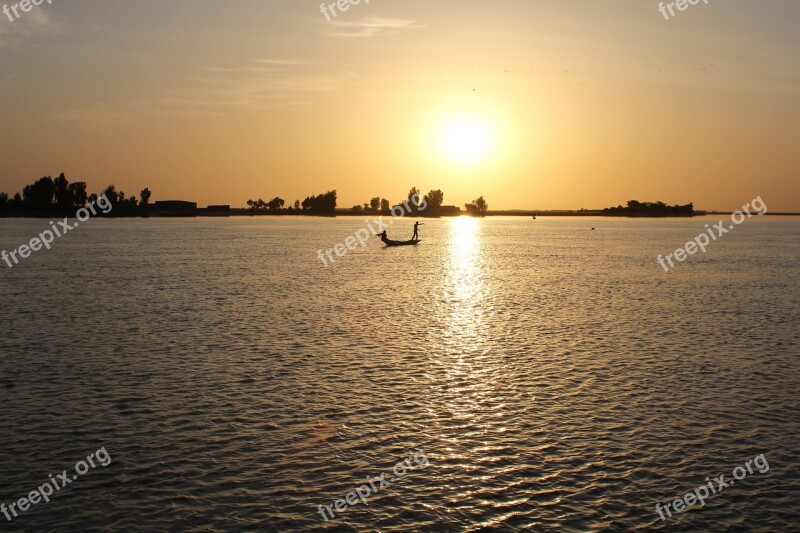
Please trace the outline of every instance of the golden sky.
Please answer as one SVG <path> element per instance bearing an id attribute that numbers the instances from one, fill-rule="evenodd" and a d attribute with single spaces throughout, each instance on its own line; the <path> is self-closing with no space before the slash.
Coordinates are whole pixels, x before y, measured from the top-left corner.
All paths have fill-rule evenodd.
<path id="1" fill-rule="evenodd" d="M 336 188 L 342 208 L 380 196 L 397 202 L 413 187 L 444 190 L 446 204 L 462 205 L 483 194 L 493 209 L 541 209 L 602 208 L 632 200 L 695 203 L 696 208 L 734 210 L 760 195 L 772 211 L 800 211 L 800 3 L 795 0 L 709 0 L 664 19 L 655 0 L 525 0 L 440 2 L 425 0 L 364 0 L 328 21 L 315 0 L 136 0 L 53 0 L 12 21 L 0 14 L 0 189 L 12 193 L 38 177 L 65 172 L 71 181 L 84 180 L 94 192 L 111 183 L 129 195 L 149 186 L 154 200 L 178 199 L 243 206 L 247 199 L 280 196 L 289 202 Z"/>

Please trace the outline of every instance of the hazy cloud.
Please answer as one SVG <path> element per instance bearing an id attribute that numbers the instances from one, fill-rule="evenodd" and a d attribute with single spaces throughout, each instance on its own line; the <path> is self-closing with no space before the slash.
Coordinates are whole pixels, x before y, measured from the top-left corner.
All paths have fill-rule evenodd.
<path id="1" fill-rule="evenodd" d="M 41 36 L 56 34 L 60 27 L 60 23 L 54 20 L 50 15 L 46 9 L 38 8 L 26 13 L 21 17 L 11 22 L 5 16 L 0 14 L 0 50 L 7 47 L 11 47 Z"/>
<path id="2" fill-rule="evenodd" d="M 257 59 L 256 62 L 269 64 L 274 65 L 309 65 L 313 63 L 302 60 L 296 59 Z"/>
<path id="3" fill-rule="evenodd" d="M 87 129 L 99 129 L 127 124 L 139 124 L 150 118 L 161 116 L 216 117 L 232 116 L 241 113 L 263 113 L 293 105 L 308 104 L 310 94 L 338 90 L 357 77 L 353 72 L 338 72 L 324 73 L 304 71 L 303 66 L 309 64 L 295 60 L 258 60 L 253 63 L 276 65 L 270 68 L 245 65 L 230 67 L 203 66 L 198 67 L 205 75 L 183 78 L 183 88 L 161 95 L 155 95 L 151 98 L 123 103 L 97 103 L 80 108 L 67 109 L 51 116 L 56 119 L 68 121 Z"/>
<path id="4" fill-rule="evenodd" d="M 423 24 L 419 24 L 412 20 L 384 18 L 375 16 L 369 16 L 359 21 L 350 22 L 342 21 L 335 21 L 331 23 L 336 29 L 329 34 L 333 36 L 344 38 L 367 38 L 379 35 L 388 35 L 395 34 L 404 29 L 409 29 L 427 27 Z"/>

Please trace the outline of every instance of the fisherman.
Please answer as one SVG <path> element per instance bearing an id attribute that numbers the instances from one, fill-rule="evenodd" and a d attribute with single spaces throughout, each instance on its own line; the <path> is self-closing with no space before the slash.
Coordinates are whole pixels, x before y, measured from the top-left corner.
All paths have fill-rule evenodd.
<path id="1" fill-rule="evenodd" d="M 414 230 L 412 240 L 417 240 L 418 238 L 418 230 L 419 226 L 424 225 L 424 223 L 416 222 L 415 222 L 414 226 Z"/>

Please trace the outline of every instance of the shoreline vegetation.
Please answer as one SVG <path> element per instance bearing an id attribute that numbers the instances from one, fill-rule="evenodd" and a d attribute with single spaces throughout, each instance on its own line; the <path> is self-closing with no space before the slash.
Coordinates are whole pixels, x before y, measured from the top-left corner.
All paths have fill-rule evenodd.
<path id="1" fill-rule="evenodd" d="M 69 182 L 63 173 L 56 178 L 43 177 L 12 196 L 0 191 L 0 218 L 45 218 L 70 216 L 105 193 L 113 207 L 109 214 L 100 216 L 112 218 L 272 216 L 354 217 L 373 216 L 391 216 L 393 206 L 386 198 L 374 197 L 368 202 L 348 208 L 337 207 L 337 190 L 298 200 L 288 206 L 282 198 L 276 197 L 266 203 L 263 199 L 246 201 L 248 208 L 233 208 L 229 205 L 210 205 L 204 208 L 198 207 L 196 202 L 176 200 L 150 202 L 152 194 L 148 187 L 142 190 L 138 199 L 135 195 L 127 197 L 123 191 L 117 192 L 114 185 L 110 185 L 100 194 L 88 194 L 85 182 Z M 481 217 L 502 216 L 549 217 L 557 216 L 580 217 L 677 218 L 731 213 L 716 211 L 695 211 L 693 204 L 671 206 L 661 202 L 628 201 L 626 205 L 602 209 L 556 210 L 489 210 L 487 201 L 481 196 L 463 209 L 453 205 L 443 205 L 444 193 L 440 190 L 432 190 L 424 196 L 425 208 L 420 207 L 421 192 L 413 186 L 404 202 L 408 201 L 412 207 L 406 216 L 414 218 L 433 218 L 467 216 Z M 768 213 L 774 215 L 798 215 L 798 213 Z"/>

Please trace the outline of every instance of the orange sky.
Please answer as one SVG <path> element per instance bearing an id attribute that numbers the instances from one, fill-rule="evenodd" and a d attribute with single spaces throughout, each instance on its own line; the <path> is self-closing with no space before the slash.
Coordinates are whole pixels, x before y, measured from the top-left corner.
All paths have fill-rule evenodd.
<path id="1" fill-rule="evenodd" d="M 96 192 L 111 182 L 130 196 L 149 186 L 155 199 L 178 199 L 243 206 L 247 199 L 280 196 L 289 202 L 336 188 L 343 208 L 379 195 L 398 202 L 411 187 L 444 190 L 446 204 L 461 205 L 483 194 L 493 209 L 555 209 L 608 207 L 633 199 L 683 204 L 693 201 L 698 208 L 733 210 L 760 195 L 772 211 L 800 211 L 800 36 L 800 3 L 791 0 L 702 2 L 666 21 L 652 0 L 590 2 L 573 0 L 436 3 L 428 0 L 373 0 L 355 5 L 328 22 L 317 2 L 248 0 L 225 3 L 207 0 L 112 2 L 77 0 L 38 7 L 14 21 L 0 17 L 0 189 L 12 193 L 40 176 L 65 172 L 70 180 L 84 180 Z"/>

